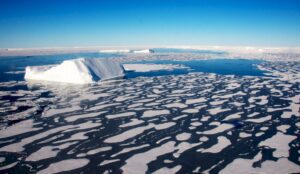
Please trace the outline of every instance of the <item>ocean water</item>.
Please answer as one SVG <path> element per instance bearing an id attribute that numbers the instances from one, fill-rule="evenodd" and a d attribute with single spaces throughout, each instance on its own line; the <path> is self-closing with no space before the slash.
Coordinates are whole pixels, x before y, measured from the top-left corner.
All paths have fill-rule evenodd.
<path id="1" fill-rule="evenodd" d="M 175 75 L 186 74 L 192 72 L 196 72 L 215 73 L 225 75 L 238 75 L 263 76 L 264 72 L 256 68 L 256 64 L 262 63 L 264 61 L 256 60 L 234 59 L 214 59 L 210 60 L 201 60 L 179 61 L 166 60 L 144 61 L 137 61 L 125 62 L 128 63 L 143 63 L 166 64 L 177 64 L 184 65 L 190 69 L 178 69 L 167 71 L 166 70 L 151 72 L 126 72 L 126 78 L 133 78 L 141 76 L 149 77 L 165 75 Z M 54 55 L 32 56 L 8 57 L 0 57 L 0 82 L 17 81 L 24 81 L 24 72 L 26 66 L 34 66 L 47 65 L 58 64 L 65 60 L 74 59 L 82 57 L 91 58 L 118 58 L 122 57 L 122 54 L 115 54 L 93 53 L 82 53 L 80 54 L 72 54 Z"/>
<path id="2" fill-rule="evenodd" d="M 182 61 L 162 60 L 148 61 L 144 61 L 128 62 L 131 63 L 140 63 L 168 64 L 183 65 L 189 68 L 185 69 L 177 69 L 169 71 L 167 70 L 151 72 L 131 72 L 127 73 L 127 77 L 130 78 L 141 76 L 149 77 L 165 75 L 176 75 L 185 74 L 193 72 L 215 73 L 223 75 L 234 75 L 243 76 L 247 75 L 252 76 L 264 76 L 264 72 L 258 69 L 255 65 L 261 64 L 264 61 L 258 60 L 235 59 L 211 59 L 209 60 L 196 60 Z"/>

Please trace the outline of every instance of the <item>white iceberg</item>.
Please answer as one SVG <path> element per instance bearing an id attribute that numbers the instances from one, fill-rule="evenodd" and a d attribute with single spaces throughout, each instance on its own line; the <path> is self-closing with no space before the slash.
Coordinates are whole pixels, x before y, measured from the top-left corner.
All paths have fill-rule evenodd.
<path id="1" fill-rule="evenodd" d="M 143 50 L 135 50 L 131 52 L 136 53 L 144 53 L 142 54 L 149 53 L 154 53 L 154 50 L 150 49 L 147 49 Z"/>
<path id="2" fill-rule="evenodd" d="M 183 65 L 167 64 L 124 64 L 123 66 L 126 72 L 127 71 L 144 72 L 158 71 L 165 70 L 170 71 L 176 69 L 187 69 L 189 68 Z"/>
<path id="3" fill-rule="evenodd" d="M 77 84 L 86 84 L 95 82 L 101 80 L 105 80 L 117 78 L 125 76 L 123 67 L 119 63 L 112 60 L 104 59 L 94 59 L 78 58 L 80 59 L 69 60 L 63 61 L 61 64 L 57 65 L 38 66 L 26 67 L 25 74 L 25 80 L 51 81 L 56 82 L 61 82 Z"/>

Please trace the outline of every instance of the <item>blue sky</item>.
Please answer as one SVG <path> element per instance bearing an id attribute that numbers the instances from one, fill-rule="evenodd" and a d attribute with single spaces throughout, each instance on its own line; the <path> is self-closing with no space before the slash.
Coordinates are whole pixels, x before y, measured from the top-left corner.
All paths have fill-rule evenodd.
<path id="1" fill-rule="evenodd" d="M 0 48 L 33 47 L 77 46 L 126 45 L 214 45 L 259 46 L 300 46 L 300 0 L 294 0 L 182 0 L 107 0 L 103 1 L 53 0 L 0 0 Z"/>

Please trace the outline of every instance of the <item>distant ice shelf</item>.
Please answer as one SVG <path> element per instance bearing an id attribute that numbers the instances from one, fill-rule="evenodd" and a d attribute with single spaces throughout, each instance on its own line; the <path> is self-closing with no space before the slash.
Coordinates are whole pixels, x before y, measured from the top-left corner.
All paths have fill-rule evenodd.
<path id="1" fill-rule="evenodd" d="M 69 83 L 78 84 L 86 84 L 96 82 L 100 80 L 105 80 L 112 79 L 125 76 L 123 67 L 119 63 L 112 60 L 104 59 L 96 59 L 78 58 L 80 59 L 68 60 L 64 61 L 58 65 L 34 66 L 30 66 L 26 67 L 25 74 L 25 80 L 30 81 L 34 80 L 41 81 L 48 81 Z"/>
<path id="2" fill-rule="evenodd" d="M 128 49 L 113 50 L 111 50 L 113 49 L 109 50 L 101 50 L 98 52 L 103 53 L 129 53 L 132 51 Z"/>
<path id="3" fill-rule="evenodd" d="M 136 50 L 124 49 L 108 49 L 106 50 L 101 50 L 98 52 L 103 53 L 132 53 L 143 54 L 154 53 L 154 50 L 152 49 Z"/>

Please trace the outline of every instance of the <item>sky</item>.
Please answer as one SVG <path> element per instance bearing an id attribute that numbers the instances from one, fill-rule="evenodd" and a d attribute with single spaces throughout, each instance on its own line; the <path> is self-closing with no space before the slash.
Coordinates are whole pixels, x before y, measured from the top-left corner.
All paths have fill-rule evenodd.
<path id="1" fill-rule="evenodd" d="M 201 45 L 240 46 L 300 46 L 300 0 L 97 0 L 6 0 L 0 0 L 0 48 L 56 47 L 89 46 L 124 46 L 129 45 L 133 46 L 160 45 Z"/>

